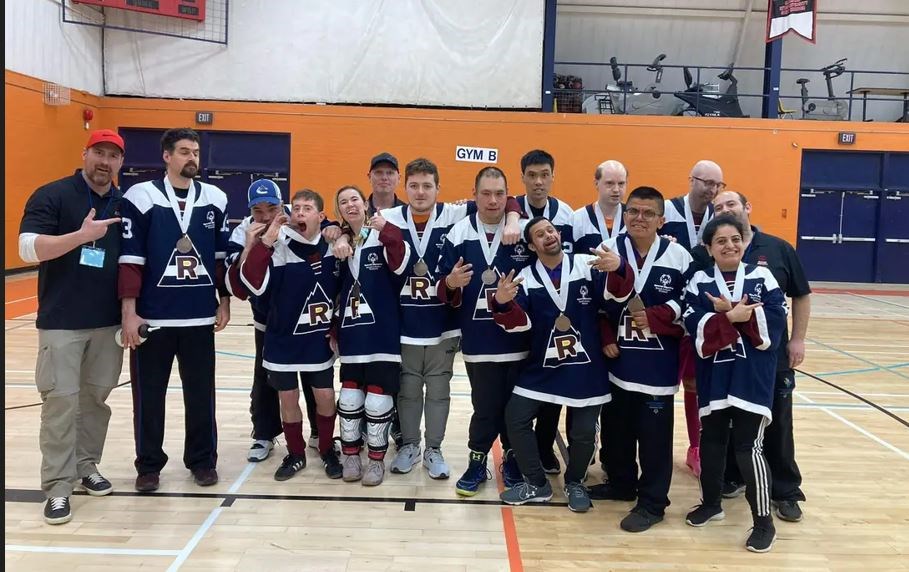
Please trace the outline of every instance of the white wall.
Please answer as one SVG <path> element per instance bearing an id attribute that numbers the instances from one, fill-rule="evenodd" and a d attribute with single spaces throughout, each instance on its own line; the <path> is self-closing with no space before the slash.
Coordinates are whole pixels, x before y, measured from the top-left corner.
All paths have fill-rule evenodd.
<path id="1" fill-rule="evenodd" d="M 748 0 L 559 0 L 556 39 L 556 61 L 607 62 L 612 55 L 628 63 L 650 63 L 659 52 L 668 54 L 664 64 L 694 64 L 724 66 L 731 62 L 737 45 Z M 848 58 L 847 69 L 909 71 L 909 0 L 822 0 L 817 23 L 817 43 L 811 44 L 791 34 L 783 39 L 783 67 L 817 69 L 843 57 Z M 737 66 L 763 67 L 764 61 L 767 0 L 754 0 L 754 7 Z M 582 76 L 585 89 L 601 89 L 612 79 L 609 67 L 589 67 L 556 65 L 556 72 Z M 809 77 L 810 96 L 827 94 L 823 78 L 819 72 L 784 72 L 781 78 L 781 95 L 798 95 L 797 77 Z M 856 75 L 855 86 L 909 86 L 909 76 L 872 76 Z M 740 92 L 757 94 L 762 91 L 762 71 L 742 71 L 737 74 Z M 893 120 L 901 113 L 901 102 L 869 104 L 869 116 L 879 120 Z M 662 86 L 670 91 L 684 87 L 681 69 L 665 69 Z M 741 98 L 742 110 L 753 116 L 760 116 L 760 99 Z M 637 85 L 648 85 L 654 74 L 639 68 L 628 73 Z M 835 95 L 842 96 L 849 88 L 849 74 L 834 80 Z M 788 108 L 799 108 L 799 102 L 794 99 L 783 101 Z M 715 82 L 716 69 L 709 77 Z M 860 119 L 860 110 L 852 116 Z"/>
<path id="2" fill-rule="evenodd" d="M 102 95 L 103 85 L 101 69 L 101 28 L 62 23 L 60 2 L 52 0 L 5 0 L 5 68 L 20 73 L 98 95 Z"/>
<path id="3" fill-rule="evenodd" d="M 373 1 L 347 0 L 235 0 L 230 3 L 229 46 L 111 30 L 106 33 L 106 73 L 108 93 L 140 96 L 305 102 L 404 104 L 485 107 L 536 107 L 540 105 L 543 17 L 543 0 L 395 0 Z"/>

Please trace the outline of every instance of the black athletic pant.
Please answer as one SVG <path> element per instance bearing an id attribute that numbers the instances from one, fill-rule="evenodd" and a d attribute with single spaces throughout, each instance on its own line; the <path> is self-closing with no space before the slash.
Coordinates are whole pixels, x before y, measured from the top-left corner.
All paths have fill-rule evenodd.
<path id="1" fill-rule="evenodd" d="M 765 429 L 764 444 L 764 454 L 773 475 L 771 486 L 771 499 L 775 501 L 805 501 L 806 497 L 800 488 L 802 477 L 796 461 L 793 428 L 793 414 L 792 393 L 794 385 L 794 373 L 791 369 L 777 373 L 774 399 L 772 409 L 772 423 Z M 742 475 L 735 461 L 734 449 L 730 443 L 727 453 L 725 477 L 726 482 L 743 483 Z"/>
<path id="2" fill-rule="evenodd" d="M 505 420 L 505 408 L 513 391 L 516 381 L 521 369 L 521 362 L 464 362 L 471 387 L 471 398 L 473 409 L 469 425 L 468 447 L 472 451 L 489 453 L 496 438 L 500 437 L 503 451 L 508 451 L 511 447 L 507 434 Z"/>
<path id="3" fill-rule="evenodd" d="M 552 453 L 558 431 L 558 424 L 561 414 L 562 406 L 557 404 L 547 403 L 544 402 L 536 419 L 535 430 L 535 435 L 538 446 L 538 450 L 540 454 Z"/>
<path id="4" fill-rule="evenodd" d="M 137 455 L 135 466 L 139 475 L 160 472 L 169 458 L 162 449 L 165 429 L 165 403 L 169 379 L 176 356 L 183 392 L 185 432 L 183 462 L 191 470 L 217 467 L 217 431 L 215 413 L 215 362 L 213 325 L 186 327 L 165 327 L 153 332 L 130 356 L 134 417 L 134 431 Z"/>
<path id="5" fill-rule="evenodd" d="M 283 432 L 283 428 L 280 415 L 280 403 L 277 391 L 268 384 L 268 372 L 262 365 L 262 353 L 264 345 L 264 332 L 254 329 L 255 339 L 255 360 L 253 384 L 250 395 L 250 411 L 253 427 L 252 437 L 256 440 L 272 440 Z M 311 434 L 317 434 L 316 404 L 312 388 L 308 383 L 303 383 L 302 387 L 307 417 L 309 422 Z"/>
<path id="6" fill-rule="evenodd" d="M 652 395 L 631 391 L 612 385 L 612 399 L 605 421 L 606 470 L 609 477 L 609 484 L 622 493 L 637 494 L 638 504 L 652 514 L 663 515 L 670 502 L 668 496 L 672 473 L 672 452 L 674 413 L 674 395 Z M 641 460 L 639 477 L 637 459 Z"/>
<path id="7" fill-rule="evenodd" d="M 701 473 L 700 480 L 704 505 L 720 507 L 724 471 L 726 464 L 727 443 L 731 432 L 736 461 L 746 484 L 746 496 L 754 517 L 765 517 L 770 515 L 770 490 L 771 474 L 769 466 L 763 454 L 763 439 L 768 420 L 761 415 L 730 406 L 701 417 L 702 426 L 700 443 Z"/>
<path id="8" fill-rule="evenodd" d="M 546 475 L 541 464 L 538 445 L 532 425 L 533 421 L 547 403 L 535 400 L 516 394 L 512 394 L 506 407 L 505 414 L 507 430 L 520 469 L 526 482 L 536 486 L 543 486 L 546 481 Z M 565 483 L 581 483 L 586 475 L 588 464 L 594 451 L 596 427 L 600 405 L 573 408 L 571 431 L 569 435 L 571 446 L 568 463 L 565 474 Z"/>

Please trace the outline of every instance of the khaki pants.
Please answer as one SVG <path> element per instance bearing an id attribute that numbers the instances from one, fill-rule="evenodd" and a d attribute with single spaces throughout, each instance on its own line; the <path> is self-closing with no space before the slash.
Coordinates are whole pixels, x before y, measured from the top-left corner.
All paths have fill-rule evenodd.
<path id="1" fill-rule="evenodd" d="M 39 440 L 42 457 L 41 478 L 43 491 L 47 497 L 70 496 L 76 483 L 81 479 L 97 471 L 106 437 L 111 411 L 105 402 L 112 389 L 117 385 L 122 366 L 123 350 L 113 341 L 117 326 L 103 328 L 80 330 L 39 330 L 39 348 L 36 367 L 36 384 L 42 398 L 41 421 Z"/>
<path id="2" fill-rule="evenodd" d="M 426 447 L 440 448 L 445 434 L 450 407 L 450 383 L 453 373 L 453 360 L 459 348 L 460 337 L 445 339 L 435 346 L 421 346 L 402 344 L 401 349 L 402 362 L 401 383 L 397 406 L 404 443 L 419 445 L 421 420 L 425 417 L 425 437 Z"/>

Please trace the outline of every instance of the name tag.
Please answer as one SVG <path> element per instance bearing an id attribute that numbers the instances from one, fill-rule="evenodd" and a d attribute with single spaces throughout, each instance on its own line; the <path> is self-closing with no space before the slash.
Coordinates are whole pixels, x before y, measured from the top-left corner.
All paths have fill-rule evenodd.
<path id="1" fill-rule="evenodd" d="M 98 268 L 104 268 L 105 251 L 104 249 L 87 246 L 83 246 L 80 255 L 80 265 Z"/>

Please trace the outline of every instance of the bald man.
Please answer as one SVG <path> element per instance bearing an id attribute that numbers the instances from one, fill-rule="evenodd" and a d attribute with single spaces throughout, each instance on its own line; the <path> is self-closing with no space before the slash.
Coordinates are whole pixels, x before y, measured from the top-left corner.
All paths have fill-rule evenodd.
<path id="1" fill-rule="evenodd" d="M 610 238 L 617 236 L 624 228 L 622 215 L 623 211 L 623 201 L 627 186 L 628 172 L 623 164 L 614 160 L 607 160 L 598 165 L 593 183 L 597 193 L 598 200 L 573 212 L 571 222 L 573 231 L 574 253 L 588 254 L 590 248 L 595 248 Z"/>
<path id="2" fill-rule="evenodd" d="M 701 242 L 702 229 L 713 216 L 713 198 L 726 187 L 721 167 L 715 162 L 708 160 L 700 160 L 693 167 L 688 178 L 689 189 L 686 195 L 665 201 L 665 222 L 659 234 L 673 236 L 678 243 L 686 248 L 689 252 Z M 685 336 L 680 345 L 679 373 L 684 389 L 684 397 L 686 421 L 689 442 L 686 463 L 696 476 L 700 476 L 700 457 L 699 453 L 700 423 L 698 411 L 695 378 L 695 355 L 691 337 Z"/>

